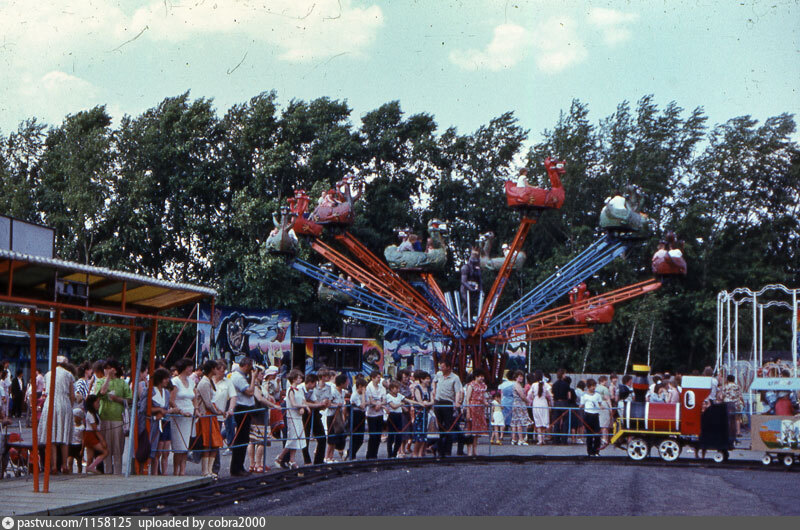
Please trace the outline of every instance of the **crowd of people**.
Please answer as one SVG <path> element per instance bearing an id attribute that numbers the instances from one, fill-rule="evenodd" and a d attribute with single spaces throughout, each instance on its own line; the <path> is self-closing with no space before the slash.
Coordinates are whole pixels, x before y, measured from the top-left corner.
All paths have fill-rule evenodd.
<path id="1" fill-rule="evenodd" d="M 134 385 L 115 359 L 75 366 L 59 356 L 54 378 L 51 473 L 90 472 L 121 473 L 125 437 L 131 430 L 137 433 L 136 458 L 143 472 L 166 475 L 171 454 L 173 475 L 185 475 L 187 460 L 201 464 L 201 475 L 217 476 L 222 453 L 230 452 L 230 475 L 240 476 L 267 471 L 265 447 L 277 443 L 283 446 L 273 465 L 282 468 L 297 468 L 301 454 L 303 464 L 321 464 L 356 458 L 366 438 L 366 459 L 376 459 L 383 443 L 389 458 L 416 458 L 428 455 L 451 456 L 455 444 L 458 455 L 477 455 L 480 436 L 487 436 L 492 445 L 503 445 L 509 435 L 511 445 L 585 444 L 589 456 L 596 456 L 609 442 L 615 416 L 632 397 L 631 376 L 602 375 L 573 383 L 563 368 L 553 376 L 540 370 L 510 372 L 494 391 L 487 388 L 485 372 L 477 368 L 462 381 L 448 361 L 440 361 L 437 373 L 404 369 L 393 379 L 372 371 L 368 378 L 358 375 L 353 379 L 324 368 L 310 375 L 293 369 L 282 378 L 279 366 L 261 367 L 246 357 L 230 368 L 224 360 L 211 360 L 196 368 L 191 360 L 181 359 L 169 368 L 158 362 L 152 372 L 144 366 L 139 374 L 137 428 L 129 428 Z M 678 403 L 682 374 L 654 373 L 646 399 L 651 402 Z M 37 392 L 38 440 L 45 441 L 51 374 L 38 373 L 27 390 Z M 742 392 L 732 375 L 724 381 L 715 378 L 710 401 L 733 402 L 741 412 L 744 404 Z M 16 386 L 2 385 L 0 398 L 6 416 L 20 416 L 31 395 L 23 398 L 21 376 Z M 714 375 L 709 367 L 703 375 Z"/>

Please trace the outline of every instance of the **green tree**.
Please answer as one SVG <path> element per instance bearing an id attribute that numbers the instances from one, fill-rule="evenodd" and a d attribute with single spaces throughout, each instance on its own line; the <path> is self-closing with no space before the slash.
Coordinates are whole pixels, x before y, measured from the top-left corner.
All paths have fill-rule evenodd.
<path id="1" fill-rule="evenodd" d="M 67 116 L 61 126 L 50 130 L 45 141 L 45 151 L 41 161 L 41 170 L 35 196 L 40 210 L 44 215 L 45 223 L 55 229 L 57 253 L 61 258 L 84 263 L 92 263 L 92 252 L 97 242 L 98 229 L 106 217 L 106 205 L 111 196 L 112 164 L 110 117 L 102 106 Z"/>
<path id="2" fill-rule="evenodd" d="M 42 211 L 37 207 L 34 197 L 34 190 L 38 187 L 40 161 L 44 151 L 45 130 L 46 125 L 33 118 L 21 123 L 16 131 L 11 133 L 7 138 L 0 137 L 0 184 L 0 212 L 27 221 L 42 222 Z"/>
<path id="3" fill-rule="evenodd" d="M 110 206 L 101 254 L 107 264 L 179 280 L 205 283 L 213 278 L 209 265 L 211 242 L 215 238 L 224 183 L 222 178 L 220 149 L 224 136 L 211 101 L 203 99 L 190 101 L 188 92 L 180 96 L 166 99 L 157 107 L 149 110 L 138 118 L 124 117 L 115 139 L 118 169 L 115 173 L 114 200 Z"/>

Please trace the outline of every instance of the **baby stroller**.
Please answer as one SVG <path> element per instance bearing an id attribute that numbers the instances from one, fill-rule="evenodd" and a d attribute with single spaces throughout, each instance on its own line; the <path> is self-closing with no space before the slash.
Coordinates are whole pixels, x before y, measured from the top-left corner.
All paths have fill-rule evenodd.
<path id="1" fill-rule="evenodd" d="M 11 477 L 17 477 L 28 474 L 29 454 L 29 450 L 10 446 L 10 444 L 22 442 L 23 440 L 19 432 L 13 432 L 9 433 L 7 427 L 3 426 L 0 431 L 0 478 Z"/>

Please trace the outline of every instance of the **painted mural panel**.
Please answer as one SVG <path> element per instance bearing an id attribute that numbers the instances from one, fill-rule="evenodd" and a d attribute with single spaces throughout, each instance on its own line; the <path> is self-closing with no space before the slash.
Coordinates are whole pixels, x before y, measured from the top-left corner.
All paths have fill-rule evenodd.
<path id="1" fill-rule="evenodd" d="M 758 451 L 800 452 L 800 420 L 795 416 L 752 415 L 752 449 Z"/>
<path id="2" fill-rule="evenodd" d="M 510 342 L 505 345 L 505 352 L 507 355 L 507 359 L 505 369 L 511 372 L 518 370 L 526 371 L 528 366 L 528 343 L 524 341 L 518 342 Z"/>
<path id="3" fill-rule="evenodd" d="M 216 306 L 212 322 L 213 330 L 211 325 L 198 325 L 198 363 L 206 360 L 223 358 L 230 363 L 245 357 L 253 358 L 255 362 L 264 365 L 278 364 L 291 357 L 291 312 L 287 310 L 262 310 Z M 200 320 L 209 320 L 210 306 L 200 305 Z"/>

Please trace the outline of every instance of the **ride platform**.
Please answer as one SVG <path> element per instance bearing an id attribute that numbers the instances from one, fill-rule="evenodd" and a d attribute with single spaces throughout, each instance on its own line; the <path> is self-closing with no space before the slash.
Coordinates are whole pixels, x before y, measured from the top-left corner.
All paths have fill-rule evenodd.
<path id="1" fill-rule="evenodd" d="M 49 493 L 33 493 L 33 481 L 31 476 L 0 480 L 0 499 L 2 499 L 2 516 L 41 515 L 68 515 L 123 502 L 150 497 L 205 485 L 211 482 L 212 478 L 196 476 L 158 476 L 136 475 L 131 476 L 99 474 L 73 474 L 69 475 L 55 475 L 50 478 Z"/>

